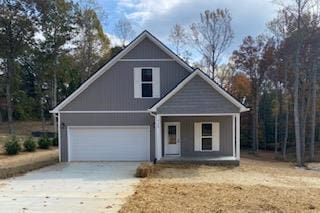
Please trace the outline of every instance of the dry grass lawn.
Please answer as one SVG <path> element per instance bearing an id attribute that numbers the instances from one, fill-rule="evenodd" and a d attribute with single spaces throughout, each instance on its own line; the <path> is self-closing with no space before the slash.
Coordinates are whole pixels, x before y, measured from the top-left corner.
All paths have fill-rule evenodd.
<path id="1" fill-rule="evenodd" d="M 58 154 L 58 150 L 57 148 L 53 148 L 49 150 L 38 150 L 35 152 L 23 152 L 17 155 L 11 156 L 6 155 L 4 154 L 0 154 L 0 179 L 6 178 L 22 174 L 32 170 L 40 168 L 57 163 L 59 159 Z"/>
<path id="2" fill-rule="evenodd" d="M 59 162 L 58 161 L 58 149 L 55 147 L 53 147 L 49 150 L 44 150 L 38 149 L 34 152 L 21 152 L 17 155 L 6 155 L 3 145 L 8 140 L 10 136 L 8 133 L 8 127 L 7 123 L 2 123 L 0 126 L 0 178 L 5 178 L 25 173 L 26 172 Z M 20 143 L 22 145 L 25 140 L 30 136 L 32 131 L 41 131 L 42 127 L 41 122 L 37 121 L 27 121 L 23 122 L 14 122 L 16 136 Z M 48 123 L 46 130 L 52 131 L 52 127 Z"/>
<path id="3" fill-rule="evenodd" d="M 12 155 L 0 154 L 0 169 L 23 166 L 23 165 L 28 164 L 35 163 L 52 159 L 58 159 L 58 149 L 56 148 L 52 148 L 48 150 L 43 150 L 39 149 L 35 152 L 22 152 L 17 155 Z"/>
<path id="4" fill-rule="evenodd" d="M 281 162 L 261 161 L 254 159 L 242 158 L 240 167 L 229 168 L 225 167 L 193 166 L 179 166 L 161 165 L 158 173 L 151 177 L 143 180 L 137 187 L 135 194 L 131 196 L 121 210 L 121 212 L 320 212 L 320 172 L 294 168 L 293 164 Z"/>

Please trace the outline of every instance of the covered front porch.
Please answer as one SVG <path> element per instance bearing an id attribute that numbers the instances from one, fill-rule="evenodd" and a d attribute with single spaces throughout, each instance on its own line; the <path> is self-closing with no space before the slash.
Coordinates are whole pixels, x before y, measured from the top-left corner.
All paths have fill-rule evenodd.
<path id="1" fill-rule="evenodd" d="M 155 157 L 160 162 L 169 163 L 179 163 L 184 162 L 188 163 L 215 164 L 230 164 L 234 165 L 239 163 L 240 157 L 240 113 L 222 113 L 218 114 L 155 114 Z"/>
<path id="2" fill-rule="evenodd" d="M 222 88 L 213 80 L 200 70 L 196 70 L 186 78 L 164 97 L 152 107 L 148 110 L 155 118 L 155 157 L 157 161 L 178 162 L 225 162 L 240 162 L 240 113 L 249 110 Z"/>

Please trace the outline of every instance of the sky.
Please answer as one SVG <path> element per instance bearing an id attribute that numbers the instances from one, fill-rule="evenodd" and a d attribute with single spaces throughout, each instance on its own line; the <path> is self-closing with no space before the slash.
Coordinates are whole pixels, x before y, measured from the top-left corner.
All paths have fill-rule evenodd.
<path id="1" fill-rule="evenodd" d="M 273 19 L 276 15 L 278 6 L 273 3 L 273 0 L 97 0 L 97 2 L 105 11 L 109 15 L 104 25 L 105 32 L 108 34 L 114 44 L 118 42 L 114 32 L 114 24 L 124 15 L 132 24 L 137 35 L 145 29 L 149 31 L 169 47 L 171 47 L 168 37 L 172 26 L 177 23 L 187 27 L 192 23 L 200 20 L 200 13 L 207 9 L 212 10 L 219 8 L 228 8 L 232 16 L 232 26 L 235 37 L 230 47 L 223 56 L 225 59 L 229 57 L 233 50 L 238 48 L 241 43 L 243 38 L 248 35 L 256 36 L 262 33 L 266 32 L 266 23 Z M 199 57 L 196 52 L 192 50 L 194 57 Z"/>

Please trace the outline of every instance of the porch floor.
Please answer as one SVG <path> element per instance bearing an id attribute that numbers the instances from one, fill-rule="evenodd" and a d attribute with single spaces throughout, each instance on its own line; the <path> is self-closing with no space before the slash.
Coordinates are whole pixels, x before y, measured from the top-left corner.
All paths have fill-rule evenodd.
<path id="1" fill-rule="evenodd" d="M 167 164 L 165 163 L 182 164 L 195 164 L 202 165 L 200 164 L 207 165 L 228 165 L 239 166 L 239 160 L 232 156 L 214 157 L 190 157 L 172 156 L 163 156 L 158 162 L 158 163 Z"/>

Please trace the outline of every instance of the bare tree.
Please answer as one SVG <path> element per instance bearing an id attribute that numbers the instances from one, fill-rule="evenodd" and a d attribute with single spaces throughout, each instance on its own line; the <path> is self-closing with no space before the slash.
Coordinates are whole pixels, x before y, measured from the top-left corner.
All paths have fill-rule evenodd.
<path id="1" fill-rule="evenodd" d="M 267 24 L 268 28 L 275 37 L 278 45 L 278 54 L 277 59 L 278 63 L 277 66 L 278 70 L 281 65 L 284 72 L 283 77 L 281 81 L 282 87 L 282 99 L 281 97 L 282 102 L 279 103 L 283 105 L 285 115 L 284 124 L 284 136 L 282 144 L 282 155 L 283 159 L 286 159 L 287 147 L 288 139 L 288 135 L 289 127 L 288 129 L 289 121 L 289 96 L 290 96 L 288 83 L 289 57 L 288 58 L 289 53 L 284 51 L 288 50 L 287 49 L 283 41 L 287 38 L 289 30 L 289 16 L 286 10 L 279 10 L 277 17 Z M 282 107 L 279 108 L 282 109 Z"/>
<path id="2" fill-rule="evenodd" d="M 218 9 L 214 11 L 206 10 L 204 13 L 200 14 L 200 22 L 194 23 L 190 26 L 191 32 L 191 38 L 192 42 L 198 51 L 204 58 L 208 66 L 208 70 L 213 78 L 215 77 L 215 71 L 220 58 L 223 52 L 229 47 L 234 36 L 231 26 L 231 22 L 232 20 L 231 15 L 228 9 Z"/>
<path id="3" fill-rule="evenodd" d="M 320 34 L 320 4 L 319 0 L 312 0 L 312 5 L 310 10 L 312 19 L 312 28 L 313 34 L 311 40 L 311 44 L 313 48 L 312 57 L 313 55 L 313 62 L 311 78 L 312 89 L 311 90 L 311 124 L 311 129 L 310 134 L 311 132 L 310 145 L 310 160 L 313 161 L 315 156 L 315 146 L 316 124 L 316 117 L 317 113 L 316 111 L 317 105 L 318 75 L 319 77 L 320 68 L 319 64 L 320 56 L 319 58 L 320 52 L 320 42 L 319 38 Z"/>
<path id="4" fill-rule="evenodd" d="M 129 40 L 134 36 L 135 32 L 130 22 L 127 18 L 124 17 L 119 20 L 118 21 L 115 25 L 115 31 L 116 35 L 120 38 L 122 45 L 123 46 L 125 46 L 128 41 Z"/>
<path id="5" fill-rule="evenodd" d="M 182 58 L 188 63 L 192 55 L 190 51 L 188 51 L 188 44 L 187 46 L 188 40 L 188 34 L 183 26 L 179 25 L 180 24 L 175 24 L 172 28 L 169 36 L 169 40 L 170 42 L 174 47 L 176 54 Z"/>
<path id="6" fill-rule="evenodd" d="M 187 38 L 187 34 L 183 26 L 179 25 L 180 24 L 175 24 L 171 30 L 170 33 L 169 37 L 169 41 L 171 42 L 175 49 L 177 55 L 181 55 L 182 48 L 186 45 L 187 41 L 186 43 Z"/>
<path id="7" fill-rule="evenodd" d="M 295 131 L 296 149 L 296 160 L 298 166 L 303 166 L 305 157 L 306 123 L 307 117 L 309 114 L 311 104 L 312 106 L 311 100 L 310 75 L 312 72 L 312 67 L 310 63 L 309 47 L 307 39 L 308 39 L 310 24 L 310 18 L 312 15 L 310 10 L 314 5 L 315 1 L 309 0 L 291 0 L 289 5 L 284 5 L 284 10 L 291 18 L 289 25 L 289 34 L 288 39 L 291 46 L 294 47 L 291 54 L 293 78 L 293 100 L 294 122 Z"/>

